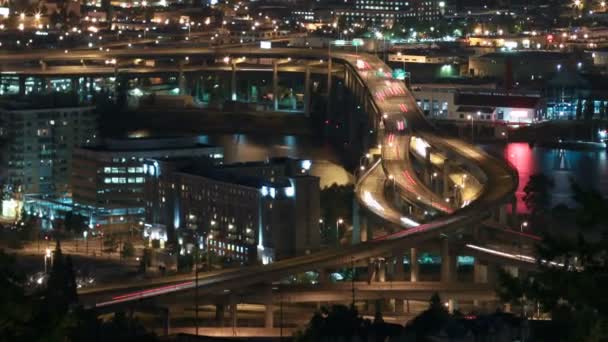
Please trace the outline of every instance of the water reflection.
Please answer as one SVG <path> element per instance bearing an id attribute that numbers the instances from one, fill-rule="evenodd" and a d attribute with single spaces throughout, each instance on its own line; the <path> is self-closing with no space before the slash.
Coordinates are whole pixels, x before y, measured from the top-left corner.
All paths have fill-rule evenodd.
<path id="1" fill-rule="evenodd" d="M 580 184 L 586 187 L 593 187 L 599 190 L 603 195 L 608 195 L 608 164 L 605 151 L 580 151 L 535 147 L 531 147 L 526 143 L 511 143 L 507 145 L 481 145 L 487 151 L 497 156 L 502 156 L 514 165 L 519 175 L 519 185 L 516 193 L 517 199 L 517 209 L 521 214 L 527 211 L 523 202 L 524 188 L 532 174 L 542 172 L 554 178 L 555 186 L 552 196 L 552 206 L 562 203 L 570 206 L 573 205 L 570 179 L 574 179 Z"/>

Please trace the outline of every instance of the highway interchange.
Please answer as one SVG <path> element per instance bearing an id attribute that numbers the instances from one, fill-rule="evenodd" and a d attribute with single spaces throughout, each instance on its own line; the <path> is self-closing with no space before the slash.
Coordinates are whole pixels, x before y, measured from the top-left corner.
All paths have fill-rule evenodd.
<path id="1" fill-rule="evenodd" d="M 462 141 L 442 136 L 426 119 L 403 82 L 392 78 L 390 68 L 374 55 L 335 51 L 331 55 L 332 60 L 350 66 L 356 73 L 358 80 L 364 84 L 375 111 L 376 120 L 383 122 L 384 129 L 378 136 L 382 159 L 361 176 L 357 183 L 356 191 L 359 202 L 369 212 L 390 224 L 403 228 L 396 233 L 363 243 L 278 261 L 271 264 L 237 269 L 228 269 L 201 275 L 198 284 L 201 295 L 228 291 L 260 283 L 276 281 L 291 274 L 337 266 L 405 250 L 454 231 L 469 228 L 487 218 L 488 214 L 509 200 L 517 187 L 518 180 L 516 172 L 503 161 L 490 156 L 471 145 Z M 209 48 L 181 48 L 177 49 L 157 48 L 135 48 L 131 49 L 104 51 L 78 51 L 47 53 L 30 52 L 15 54 L 0 54 L 0 64 L 9 64 L 15 61 L 66 61 L 99 60 L 110 58 L 182 57 L 202 55 L 213 56 L 244 56 L 278 58 L 294 58 L 326 61 L 330 56 L 328 50 L 278 48 L 274 49 L 244 48 L 215 49 Z M 410 143 L 413 137 L 424 140 L 433 150 L 439 151 L 452 159 L 461 161 L 484 188 L 464 207 L 454 208 L 441 197 L 427 187 L 416 175 L 411 158 Z M 141 282 L 84 293 L 85 303 L 91 307 L 105 307 L 191 289 L 195 286 L 192 274 L 158 280 Z M 424 223 L 418 223 L 391 206 L 391 200 L 379 198 L 370 201 L 370 196 L 383 196 L 384 191 L 378 191 L 378 179 L 394 181 L 400 195 L 422 206 L 432 208 L 444 214 Z M 19 74 L 20 70 L 4 66 L 2 71 Z"/>

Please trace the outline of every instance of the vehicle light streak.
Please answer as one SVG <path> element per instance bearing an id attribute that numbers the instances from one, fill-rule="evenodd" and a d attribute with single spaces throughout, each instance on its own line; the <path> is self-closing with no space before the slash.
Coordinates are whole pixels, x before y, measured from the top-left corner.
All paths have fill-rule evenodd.
<path id="1" fill-rule="evenodd" d="M 400 219 L 402 223 L 403 223 L 410 226 L 415 227 L 420 225 L 420 224 L 407 217 L 401 217 Z"/>
<path id="2" fill-rule="evenodd" d="M 379 211 L 384 212 L 384 209 L 377 200 L 373 198 L 373 197 L 369 191 L 365 191 L 363 195 L 363 200 L 371 207 Z"/>
<path id="3" fill-rule="evenodd" d="M 105 306 L 122 302 L 130 300 L 136 298 L 143 298 L 151 296 L 175 291 L 176 290 L 193 286 L 194 282 L 192 281 L 185 282 L 156 288 L 139 291 L 126 294 L 118 296 L 112 297 L 112 300 L 105 302 L 97 303 L 96 306 L 97 307 Z"/>

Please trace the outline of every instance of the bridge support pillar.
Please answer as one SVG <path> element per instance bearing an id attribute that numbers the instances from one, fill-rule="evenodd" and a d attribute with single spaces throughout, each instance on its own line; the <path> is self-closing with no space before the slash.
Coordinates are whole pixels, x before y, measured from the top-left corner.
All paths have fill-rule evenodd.
<path id="1" fill-rule="evenodd" d="M 450 186 L 449 188 L 450 182 L 449 174 L 450 172 L 450 164 L 447 160 L 444 162 L 443 169 L 443 173 L 442 171 L 443 177 L 443 197 L 445 197 L 449 196 Z"/>
<path id="2" fill-rule="evenodd" d="M 20 76 L 18 77 L 19 87 L 19 95 L 24 97 L 26 89 L 25 84 L 26 77 L 24 76 Z"/>
<path id="3" fill-rule="evenodd" d="M 386 266 L 387 268 L 386 260 L 383 258 L 378 258 L 376 266 L 378 271 L 377 272 L 377 281 L 380 282 L 386 282 Z"/>
<path id="4" fill-rule="evenodd" d="M 234 328 L 238 327 L 238 301 L 237 297 L 235 293 L 230 293 L 229 297 L 230 313 L 230 318 L 231 326 Z"/>
<path id="5" fill-rule="evenodd" d="M 513 198 L 511 200 L 511 208 L 510 223 L 511 227 L 517 227 L 518 223 L 519 225 L 517 214 L 517 199 L 514 195 Z"/>
<path id="6" fill-rule="evenodd" d="M 231 100 L 236 102 L 237 98 L 237 88 L 236 77 L 237 69 L 237 65 L 238 64 L 233 61 L 231 64 Z"/>
<path id="7" fill-rule="evenodd" d="M 273 328 L 274 324 L 274 318 L 273 314 L 274 306 L 272 300 L 272 287 L 270 284 L 264 289 L 265 293 L 265 328 Z"/>
<path id="8" fill-rule="evenodd" d="M 448 311 L 449 313 L 453 313 L 454 311 L 458 309 L 458 304 L 456 300 L 454 299 L 449 299 L 448 302 Z"/>
<path id="9" fill-rule="evenodd" d="M 326 269 L 322 269 L 318 270 L 318 280 L 319 284 L 326 284 L 330 282 L 330 271 Z"/>
<path id="10" fill-rule="evenodd" d="M 275 61 L 273 64 L 272 88 L 273 96 L 273 105 L 274 111 L 278 111 L 278 106 L 279 102 L 278 95 L 278 63 Z"/>
<path id="11" fill-rule="evenodd" d="M 361 216 L 360 225 L 360 241 L 362 242 L 366 242 L 370 238 L 368 228 L 368 222 L 367 217 L 363 216 Z"/>
<path id="12" fill-rule="evenodd" d="M 215 305 L 215 310 L 216 308 L 215 314 L 215 318 L 216 322 L 219 327 L 223 327 L 224 325 L 224 319 L 225 305 L 222 303 L 220 303 Z"/>
<path id="13" fill-rule="evenodd" d="M 178 76 L 178 82 L 179 94 L 182 95 L 186 95 L 187 93 L 187 85 L 186 78 L 182 69 L 181 63 L 180 65 L 180 70 Z"/>
<path id="14" fill-rule="evenodd" d="M 498 223 L 503 225 L 507 225 L 507 218 L 506 205 L 503 205 L 499 207 L 498 211 Z"/>
<path id="15" fill-rule="evenodd" d="M 449 242 L 447 238 L 443 237 L 440 241 L 441 266 L 441 275 L 440 282 L 450 282 L 452 273 L 451 266 L 452 266 L 451 257 L 449 251 Z"/>
<path id="16" fill-rule="evenodd" d="M 399 298 L 395 298 L 394 301 L 395 305 L 394 306 L 395 310 L 393 311 L 396 313 L 404 313 L 405 308 L 404 301 L 403 299 Z"/>
<path id="17" fill-rule="evenodd" d="M 368 266 L 368 283 L 372 283 L 375 280 L 377 272 L 376 273 L 375 261 L 372 257 L 369 261 Z"/>
<path id="18" fill-rule="evenodd" d="M 303 101 L 304 111 L 305 116 L 308 117 L 310 116 L 310 100 L 311 94 L 310 75 L 311 77 L 310 65 L 311 64 L 307 63 L 305 69 L 304 95 Z"/>
<path id="19" fill-rule="evenodd" d="M 417 249 L 415 248 L 411 248 L 410 251 L 410 281 L 413 282 L 418 282 L 419 278 L 419 271 L 418 256 Z"/>
<path id="20" fill-rule="evenodd" d="M 395 253 L 395 263 L 394 265 L 395 269 L 394 276 L 394 280 L 401 281 L 403 281 L 405 278 L 403 263 L 404 257 L 403 252 L 399 251 Z"/>
<path id="21" fill-rule="evenodd" d="M 79 90 L 79 78 L 77 77 L 73 77 L 70 79 L 71 83 L 71 90 L 77 94 L 78 96 Z"/>

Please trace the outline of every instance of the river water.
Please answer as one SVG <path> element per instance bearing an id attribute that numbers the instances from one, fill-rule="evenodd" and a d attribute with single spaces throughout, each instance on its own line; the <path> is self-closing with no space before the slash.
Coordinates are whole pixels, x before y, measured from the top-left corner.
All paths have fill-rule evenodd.
<path id="1" fill-rule="evenodd" d="M 603 150 L 595 151 L 567 150 L 552 148 L 532 147 L 527 143 L 510 143 L 506 145 L 484 145 L 480 147 L 493 154 L 507 159 L 517 169 L 519 176 L 519 186 L 516 194 L 518 201 L 518 212 L 523 213 L 527 211 L 522 200 L 523 190 L 531 175 L 541 172 L 553 178 L 555 185 L 552 194 L 552 206 L 559 204 L 573 205 L 571 186 L 571 178 L 579 184 L 585 187 L 598 189 L 603 195 L 608 195 L 608 167 L 607 152 Z"/>

